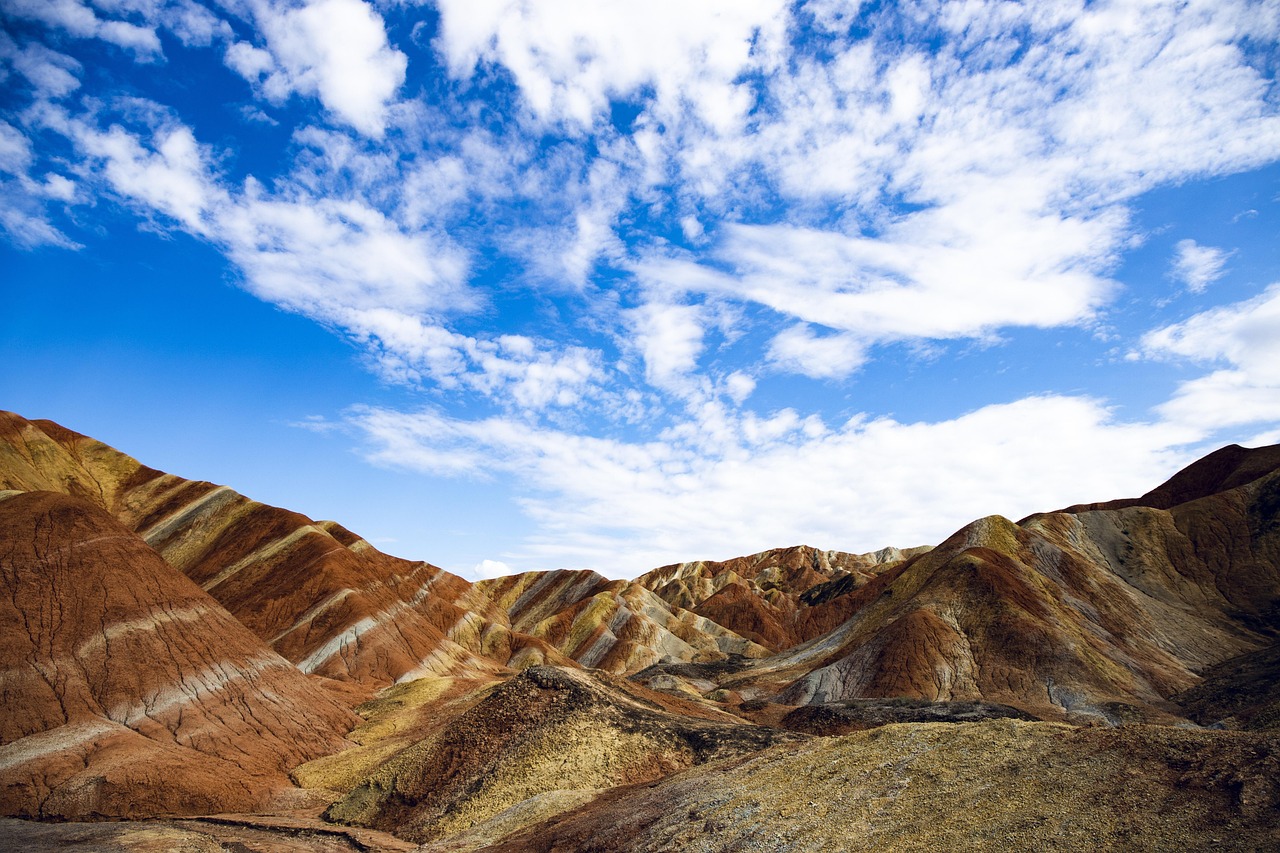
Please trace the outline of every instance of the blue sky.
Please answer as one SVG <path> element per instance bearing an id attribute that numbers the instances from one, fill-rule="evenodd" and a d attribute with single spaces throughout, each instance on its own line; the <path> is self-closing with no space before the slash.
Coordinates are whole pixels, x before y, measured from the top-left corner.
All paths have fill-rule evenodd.
<path id="1" fill-rule="evenodd" d="M 226 483 L 255 498 L 344 523 L 388 551 L 475 577 L 511 570 L 589 567 L 619 577 L 683 559 L 717 559 L 798 543 L 852 551 L 934 543 L 971 519 L 1140 493 L 1219 444 L 1280 442 L 1280 2 L 1180 2 L 570 2 L 566 0 L 0 0 L 0 364 L 0 407 L 65 423 L 178 475 Z"/>

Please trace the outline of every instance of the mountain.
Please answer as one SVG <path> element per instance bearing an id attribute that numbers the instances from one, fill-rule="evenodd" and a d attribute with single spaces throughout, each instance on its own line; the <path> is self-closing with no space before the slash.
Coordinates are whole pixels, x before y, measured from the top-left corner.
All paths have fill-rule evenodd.
<path id="1" fill-rule="evenodd" d="M 903 550 L 892 547 L 861 555 L 801 546 L 768 551 L 723 562 L 703 561 L 675 564 L 655 569 L 636 580 L 672 605 L 683 607 L 731 629 L 775 653 L 825 633 L 848 619 L 853 592 L 882 572 L 915 555 L 930 550 L 926 547 Z"/>
<path id="2" fill-rule="evenodd" d="M 999 721 L 967 725 L 927 724 L 891 726 L 838 738 L 822 738 L 689 770 L 654 784 L 614 789 L 573 810 L 535 822 L 483 849 L 501 853 L 614 851 L 624 853 L 688 850 L 710 853 L 750 850 L 824 851 L 1041 850 L 1260 851 L 1280 848 L 1280 744 L 1276 739 L 1235 732 L 1199 732 L 1166 727 L 1078 728 L 1058 724 Z M 426 845 L 422 853 L 475 850 L 461 837 Z"/>
<path id="3" fill-rule="evenodd" d="M 996 515 L 973 521 L 937 545 L 854 554 L 799 545 L 726 560 L 673 563 L 626 582 L 588 571 L 537 571 L 473 583 L 428 564 L 385 555 L 340 525 L 258 503 L 225 487 L 159 472 L 104 444 L 55 424 L 0 413 L 0 530 L 6 585 L 0 692 L 8 721 L 0 725 L 0 814 L 54 817 L 120 817 L 259 809 L 293 802 L 288 832 L 314 831 L 321 807 L 330 821 L 393 832 L 436 849 L 707 849 L 850 846 L 998 846 L 1002 837 L 1034 846 L 1076 842 L 1094 827 L 1104 845 L 1164 848 L 1181 835 L 1203 846 L 1272 847 L 1280 812 L 1275 783 L 1280 632 L 1280 448 L 1223 447 L 1141 497 L 1074 506 L 1013 521 Z M 243 817 L 268 836 L 286 826 Z"/>
<path id="4" fill-rule="evenodd" d="M 461 833 L 489 838 L 533 818 L 548 816 L 588 801 L 601 791 L 621 786 L 653 782 L 692 766 L 755 752 L 775 744 L 800 742 L 805 736 L 742 723 L 739 719 L 695 703 L 663 696 L 606 674 L 538 665 L 486 692 L 481 699 L 440 729 L 405 747 L 357 783 L 326 815 L 332 819 L 389 831 L 418 842 Z M 517 819 L 505 812 L 516 807 Z"/>

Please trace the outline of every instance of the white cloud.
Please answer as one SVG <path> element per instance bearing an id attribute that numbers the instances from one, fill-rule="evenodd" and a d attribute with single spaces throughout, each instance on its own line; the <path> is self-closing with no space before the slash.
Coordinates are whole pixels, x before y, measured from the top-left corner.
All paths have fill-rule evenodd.
<path id="1" fill-rule="evenodd" d="M 781 314 L 850 334 L 844 341 L 845 356 L 832 361 L 841 371 L 818 370 L 825 375 L 844 375 L 860 363 L 851 342 L 983 336 L 1004 325 L 1050 327 L 1088 320 L 1111 293 L 1113 283 L 1095 273 L 1112 259 L 1118 226 L 1115 215 L 1069 220 L 1050 215 L 1031 215 L 1011 208 L 1010 200 L 976 193 L 950 207 L 923 212 L 893 225 L 878 239 L 792 226 L 725 226 L 715 252 L 729 273 L 680 259 L 656 258 L 641 262 L 637 271 L 644 281 L 664 281 L 667 287 L 759 303 Z M 772 350 L 775 362 L 801 367 L 809 361 L 795 357 L 806 342 L 794 331 L 782 334 Z"/>
<path id="2" fill-rule="evenodd" d="M 0 224 L 18 245 L 71 244 L 48 213 L 67 203 L 80 215 L 102 195 L 125 202 L 153 227 L 179 228 L 216 246 L 243 274 L 246 289 L 358 342 L 381 377 L 439 388 L 437 399 L 499 414 L 483 420 L 356 409 L 375 460 L 433 473 L 510 477 L 524 485 L 524 508 L 541 527 L 519 560 L 635 572 L 672 559 L 725 555 L 797 541 L 854 549 L 935 541 L 969 519 L 1144 491 L 1187 458 L 1182 448 L 1228 426 L 1249 425 L 1263 436 L 1280 417 L 1277 289 L 1148 334 L 1144 355 L 1208 363 L 1145 423 L 1119 423 L 1100 399 L 1047 395 L 906 423 L 869 414 L 835 425 L 818 416 L 843 404 L 807 399 L 770 374 L 785 371 L 839 383 L 895 341 L 922 352 L 935 340 L 997 340 L 1008 327 L 1048 329 L 1106 321 L 1119 259 L 1136 238 L 1129 207 L 1150 188 L 1244 170 L 1280 159 L 1280 125 L 1266 53 L 1280 36 L 1277 2 L 1174 2 L 877 4 L 744 0 L 575 3 L 570 0 L 440 0 L 437 77 L 419 93 L 406 90 L 407 62 L 377 11 L 395 5 L 354 0 L 236 0 L 217 7 L 146 0 L 5 0 L 6 10 L 57 31 L 48 43 L 72 51 L 63 35 L 112 40 L 142 59 L 159 59 L 158 28 L 190 47 L 210 47 L 264 99 L 313 112 L 292 128 L 238 125 L 234 133 L 290 141 L 260 159 L 221 151 L 162 105 L 127 102 L 59 50 L 2 36 L 0 57 L 31 84 L 13 87 L 30 102 L 0 126 Z M 1174 270 L 1190 290 L 1206 290 L 1229 255 L 1184 240 Z M 812 21 L 822 40 L 794 47 L 795 21 Z M 268 161 L 286 164 L 248 179 L 227 174 Z M 610 101 L 627 100 L 626 120 L 614 126 Z"/>
<path id="3" fill-rule="evenodd" d="M 776 366 L 785 370 L 820 379 L 841 379 L 850 375 L 866 362 L 866 348 L 863 342 L 851 335 L 839 335 L 815 336 L 808 324 L 796 324 L 782 331 L 770 343 L 768 353 L 770 361 Z"/>
<path id="4" fill-rule="evenodd" d="M 43 210 L 25 202 L 20 193 L 0 180 L 0 227 L 0 231 L 21 248 L 32 249 L 47 245 L 70 249 L 81 248 L 45 218 Z"/>
<path id="5" fill-rule="evenodd" d="M 252 4 L 255 19 L 267 46 L 263 49 L 240 41 L 227 47 L 226 64 L 255 86 L 270 100 L 278 104 L 294 93 L 316 96 L 337 118 L 364 134 L 380 138 L 386 130 L 388 108 L 405 79 L 407 56 L 389 45 L 383 20 L 371 6 L 361 0 L 309 0 L 301 6 L 256 0 Z"/>
<path id="6" fill-rule="evenodd" d="M 159 106 L 142 102 L 135 111 L 155 127 L 140 132 L 116 125 L 101 130 L 86 116 L 73 116 L 63 107 L 48 105 L 38 114 L 41 128 L 63 134 L 76 145 L 84 160 L 78 168 L 84 182 L 102 181 L 114 196 L 149 216 L 159 216 L 219 247 L 244 275 L 244 286 L 260 298 L 333 327 L 366 347 L 378 371 L 389 380 L 479 393 L 497 402 L 503 410 L 526 414 L 573 407 L 598 394 L 605 378 L 599 352 L 572 344 L 508 334 L 468 336 L 449 330 L 449 319 L 479 310 L 486 300 L 467 284 L 470 257 L 436 227 L 409 228 L 358 195 L 346 199 L 332 192 L 328 176 L 358 174 L 368 188 L 390 183 L 384 155 L 370 155 L 345 134 L 309 129 L 294 134 L 315 156 L 303 158 L 292 179 L 279 180 L 271 190 L 251 177 L 240 187 L 231 186 L 215 171 L 210 154 L 187 127 L 176 123 Z M 38 185 L 26 175 L 34 160 L 29 142 L 21 131 L 0 122 L 0 167 L 17 171 L 30 193 L 65 198 L 76 186 L 54 174 Z M 22 245 L 70 242 L 26 209 L 10 203 L 0 224 Z"/>
<path id="7" fill-rule="evenodd" d="M 412 314 L 438 314 L 475 304 L 463 284 L 466 270 L 466 257 L 454 247 L 429 233 L 407 233 L 378 209 L 359 201 L 299 195 L 293 198 L 268 195 L 258 183 L 250 181 L 242 198 L 219 214 L 219 239 L 227 245 L 230 256 L 246 273 L 250 288 L 263 299 L 347 328 L 356 312 L 384 309 Z"/>
<path id="8" fill-rule="evenodd" d="M 740 405 L 753 393 L 756 387 L 756 381 L 751 377 L 741 372 L 736 371 L 727 376 L 725 382 L 726 392 L 734 402 Z"/>
<path id="9" fill-rule="evenodd" d="M 650 302 L 626 312 L 625 321 L 631 330 L 634 343 L 644 358 L 646 378 L 650 385 L 683 396 L 689 393 L 689 375 L 695 371 L 704 343 L 705 310 L 701 306 Z"/>
<path id="10" fill-rule="evenodd" d="M 1168 421 L 1189 426 L 1208 434 L 1226 427 L 1280 421 L 1280 313 L 1280 284 L 1274 284 L 1258 296 L 1245 301 L 1208 310 L 1179 323 L 1156 330 L 1146 335 L 1142 342 L 1147 353 L 1154 356 L 1178 356 L 1202 363 L 1225 363 L 1225 367 L 1181 384 L 1172 399 L 1157 408 Z"/>
<path id="11" fill-rule="evenodd" d="M 80 247 L 51 223 L 47 215 L 44 200 L 50 198 L 65 198 L 69 189 L 74 194 L 72 183 L 61 176 L 51 175 L 42 183 L 31 177 L 30 171 L 35 162 L 35 153 L 28 138 L 19 129 L 0 119 L 0 232 L 20 248 L 32 249 L 47 245 L 71 249 Z"/>
<path id="12" fill-rule="evenodd" d="M 192 0 L 170 0 L 159 13 L 164 25 L 187 47 L 207 47 L 219 41 L 230 41 L 233 37 L 233 31 L 228 23 L 215 15 L 206 7 Z"/>
<path id="13" fill-rule="evenodd" d="M 0 32 L 0 60 L 11 64 L 32 85 L 36 99 L 59 98 L 68 95 L 81 86 L 78 76 L 82 69 L 81 64 L 71 57 L 53 50 L 42 44 L 33 42 L 20 47 L 6 33 Z"/>
<path id="14" fill-rule="evenodd" d="M 1178 242 L 1175 248 L 1176 253 L 1171 266 L 1171 275 L 1193 293 L 1203 292 L 1208 285 L 1222 277 L 1225 265 L 1231 254 L 1221 249 L 1198 245 L 1193 239 L 1185 239 Z"/>
<path id="15" fill-rule="evenodd" d="M 484 559 L 472 568 L 472 577 L 479 579 L 490 579 L 505 576 L 513 573 L 510 567 L 505 562 L 489 559 Z"/>
<path id="16" fill-rule="evenodd" d="M 34 154 L 29 139 L 19 130 L 6 122 L 0 121 L 0 172 L 6 172 L 12 175 L 19 176 L 26 174 L 34 159 Z"/>
<path id="17" fill-rule="evenodd" d="M 44 114 L 47 125 L 66 133 L 101 172 L 111 189 L 121 197 L 146 211 L 154 211 L 173 218 L 194 235 L 209 235 L 208 218 L 215 204 L 220 203 L 222 194 L 209 180 L 205 153 L 189 128 L 181 125 L 161 126 L 148 142 L 116 124 L 104 131 L 52 108 Z"/>
<path id="18" fill-rule="evenodd" d="M 935 543 L 972 518 L 996 512 L 1012 517 L 1082 501 L 1143 493 L 1189 459 L 1178 447 L 1195 435 L 1167 424 L 1119 424 L 1097 400 L 1052 395 L 989 406 L 944 422 L 903 424 L 890 419 L 857 418 L 832 431 L 791 414 L 753 425 L 751 416 L 727 420 L 717 449 L 684 440 L 680 429 L 653 443 L 633 444 L 541 429 L 498 418 L 467 423 L 432 413 L 405 414 L 375 409 L 354 409 L 349 418 L 367 437 L 371 461 L 441 475 L 479 471 L 516 476 L 526 486 L 525 510 L 541 527 L 511 559 L 525 562 L 514 567 L 591 566 L 613 576 L 629 576 L 674 560 L 722 558 L 792 543 L 856 550 Z"/>

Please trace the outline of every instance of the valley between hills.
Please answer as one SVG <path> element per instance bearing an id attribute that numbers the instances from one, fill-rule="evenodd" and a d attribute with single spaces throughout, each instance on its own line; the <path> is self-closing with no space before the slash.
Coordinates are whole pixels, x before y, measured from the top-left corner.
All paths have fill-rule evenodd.
<path id="1" fill-rule="evenodd" d="M 857 554 L 795 546 L 727 560 L 667 565 L 625 582 L 587 571 L 534 572 L 472 583 L 432 565 L 388 556 L 342 525 L 259 503 L 224 486 L 169 475 L 62 425 L 0 412 L 0 848 L 20 850 L 450 851 L 1205 850 L 1280 850 L 1280 447 L 1218 449 L 1140 497 L 1075 506 L 1022 518 L 981 517 L 938 544 Z"/>

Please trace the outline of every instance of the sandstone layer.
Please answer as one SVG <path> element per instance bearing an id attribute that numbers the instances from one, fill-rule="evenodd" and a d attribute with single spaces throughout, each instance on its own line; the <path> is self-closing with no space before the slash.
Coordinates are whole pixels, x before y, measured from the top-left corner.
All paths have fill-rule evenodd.
<path id="1" fill-rule="evenodd" d="M 531 572 L 472 584 L 433 565 L 387 556 L 341 525 L 258 503 L 225 487 L 157 472 L 109 446 L 52 423 L 0 412 L 0 537 L 9 613 L 0 613 L 0 814 L 57 817 L 137 816 L 259 809 L 293 782 L 290 802 L 330 803 L 329 819 L 394 832 L 437 849 L 775 849 L 1078 846 L 1094 826 L 1100 846 L 1163 848 L 1180 836 L 1197 845 L 1274 846 L 1280 817 L 1274 788 L 1280 637 L 1280 448 L 1222 448 L 1140 498 L 1082 505 L 1013 522 L 998 515 L 973 521 L 937 546 L 856 554 L 797 546 L 727 560 L 674 563 L 627 582 L 588 571 Z M 1188 732 L 1144 723 L 1246 730 Z M 282 823 L 246 833 L 308 831 Z M 1090 785 L 1101 802 L 1093 806 L 1076 795 Z"/>

